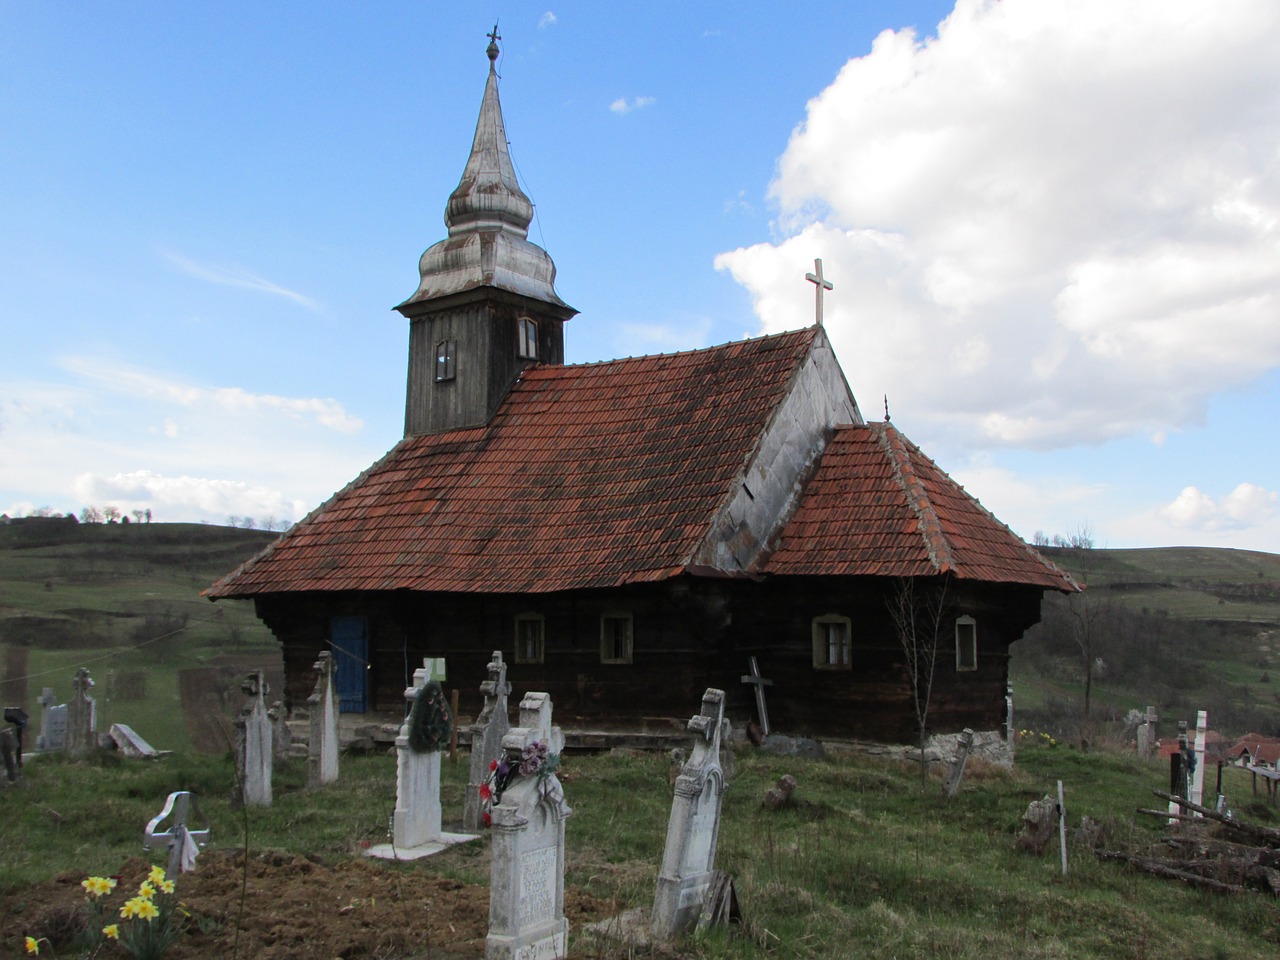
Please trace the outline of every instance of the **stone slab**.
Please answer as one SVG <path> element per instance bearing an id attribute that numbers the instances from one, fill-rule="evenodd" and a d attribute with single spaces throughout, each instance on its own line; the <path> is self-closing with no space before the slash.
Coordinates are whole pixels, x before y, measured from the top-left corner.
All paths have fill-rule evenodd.
<path id="1" fill-rule="evenodd" d="M 415 847 L 407 848 L 397 847 L 392 844 L 380 844 L 372 846 L 365 852 L 367 856 L 380 859 L 406 861 L 418 860 L 438 853 L 452 846 L 479 839 L 479 835 L 441 832 L 436 840 Z"/>

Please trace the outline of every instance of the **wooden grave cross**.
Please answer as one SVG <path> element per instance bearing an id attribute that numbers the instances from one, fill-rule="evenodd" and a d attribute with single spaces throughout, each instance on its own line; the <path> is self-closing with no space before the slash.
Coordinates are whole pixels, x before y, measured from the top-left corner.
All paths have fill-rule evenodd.
<path id="1" fill-rule="evenodd" d="M 815 272 L 806 274 L 806 280 L 815 284 L 816 289 L 815 322 L 817 326 L 823 326 L 823 313 L 824 291 L 833 289 L 833 284 L 823 277 L 822 259 L 815 259 Z"/>
<path id="2" fill-rule="evenodd" d="M 753 685 L 755 698 L 762 731 L 766 737 L 771 733 L 766 704 L 764 688 L 773 684 L 772 680 L 763 678 L 760 673 L 756 656 L 750 656 L 749 661 L 749 675 L 741 675 L 741 682 Z"/>

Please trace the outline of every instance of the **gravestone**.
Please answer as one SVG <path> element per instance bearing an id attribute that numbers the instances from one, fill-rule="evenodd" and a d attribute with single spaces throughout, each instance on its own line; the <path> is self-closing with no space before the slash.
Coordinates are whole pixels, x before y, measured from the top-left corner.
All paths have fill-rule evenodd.
<path id="1" fill-rule="evenodd" d="M 292 732 L 288 724 L 288 712 L 281 700 L 275 700 L 267 712 L 272 725 L 272 748 L 275 760 L 287 760 L 291 756 L 293 740 Z"/>
<path id="2" fill-rule="evenodd" d="M 122 755 L 126 757 L 151 759 L 159 756 L 159 752 L 128 725 L 116 723 L 110 727 L 109 735 Z"/>
<path id="3" fill-rule="evenodd" d="M 441 751 L 448 745 L 452 721 L 439 681 L 430 679 L 444 661 L 426 657 L 423 667 L 414 671 L 412 685 L 403 692 L 410 709 L 395 741 L 397 756 L 397 797 L 392 819 L 392 843 L 372 846 L 367 854 L 383 859 L 414 860 L 434 854 L 454 844 L 476 839 L 472 834 L 449 833 L 442 830 L 440 795 Z"/>
<path id="4" fill-rule="evenodd" d="M 1145 714 L 1140 715 L 1140 720 L 1137 730 L 1137 754 L 1140 759 L 1150 759 L 1154 754 L 1157 742 L 1156 725 L 1159 719 L 1153 706 L 1148 705 Z"/>
<path id="5" fill-rule="evenodd" d="M 510 729 L 508 714 L 508 699 L 511 689 L 501 651 L 494 651 L 487 669 L 489 678 L 479 686 L 484 699 L 483 707 L 471 729 L 469 780 L 464 800 L 463 826 L 468 830 L 480 830 L 482 825 L 483 805 L 480 796 L 480 788 L 489 778 L 491 763 L 499 759 L 502 753 L 502 741 Z"/>
<path id="6" fill-rule="evenodd" d="M 155 847 L 161 847 L 168 852 L 167 873 L 171 878 L 195 868 L 195 862 L 200 850 L 209 840 L 211 833 L 208 821 L 203 818 L 194 794 L 187 791 L 179 791 L 169 794 L 162 811 L 147 824 L 144 830 L 143 848 L 148 851 Z M 172 815 L 172 820 L 168 828 L 162 831 L 159 826 Z M 193 825 L 202 820 L 205 826 L 197 827 Z"/>
<path id="7" fill-rule="evenodd" d="M 651 919 L 651 932 L 655 938 L 665 939 L 679 935 L 697 922 L 713 876 L 724 781 L 719 759 L 720 743 L 724 726 L 724 692 L 709 687 L 704 694 L 700 713 L 689 720 L 688 728 L 693 736 L 692 752 L 676 781 L 664 852 Z"/>
<path id="8" fill-rule="evenodd" d="M 560 729 L 552 726 L 552 701 L 547 693 L 528 692 L 520 704 L 519 726 L 510 730 L 503 741 L 503 759 L 511 768 L 511 777 L 504 784 L 491 809 L 492 848 L 489 931 L 485 952 L 486 960 L 556 960 L 566 956 L 568 925 L 564 912 L 565 821 L 571 813 L 555 771 L 564 742 Z"/>
<path id="9" fill-rule="evenodd" d="M 332 655 L 325 650 L 319 654 L 319 660 L 313 665 L 318 675 L 316 685 L 308 700 L 310 715 L 310 734 L 308 751 L 308 787 L 315 787 L 335 782 L 338 778 L 339 770 L 338 715 L 339 707 Z"/>
<path id="10" fill-rule="evenodd" d="M 1005 704 L 1006 708 L 1005 729 L 1005 739 L 1007 744 L 1013 744 L 1015 740 L 1014 710 L 1013 689 L 1011 682 L 1007 682 Z"/>
<path id="11" fill-rule="evenodd" d="M 52 688 L 45 687 L 37 701 L 41 709 L 40 731 L 37 737 L 36 746 L 37 751 L 51 751 L 60 750 L 65 747 L 66 724 L 66 706 L 57 704 Z"/>
<path id="12" fill-rule="evenodd" d="M 264 699 L 268 689 L 262 671 L 255 671 L 242 682 L 241 688 L 250 698 L 235 721 L 237 773 L 241 788 L 238 800 L 247 806 L 270 806 L 272 802 L 272 767 L 273 763 L 272 728 Z"/>
<path id="13" fill-rule="evenodd" d="M 1206 744 L 1207 738 L 1207 712 L 1202 710 L 1197 713 L 1197 723 L 1194 744 L 1196 763 L 1192 772 L 1189 799 L 1194 803 L 1200 806 L 1203 802 Z M 1196 811 L 1196 817 L 1204 816 Z"/>
<path id="14" fill-rule="evenodd" d="M 86 668 L 80 668 L 72 680 L 73 694 L 67 704 L 66 747 L 68 754 L 74 758 L 85 758 L 96 748 L 96 707 L 94 698 L 88 693 L 95 684 Z"/>
<path id="15" fill-rule="evenodd" d="M 949 766 L 947 781 L 944 785 L 944 795 L 949 798 L 955 796 L 958 792 L 972 747 L 975 732 L 969 728 L 965 728 L 958 737 L 954 753 Z"/>
<path id="16" fill-rule="evenodd" d="M 752 655 L 749 659 L 749 674 L 741 676 L 741 682 L 753 686 L 759 721 L 762 734 L 766 737 L 771 733 L 771 729 L 767 711 L 764 687 L 773 685 L 773 680 L 765 678 L 761 675 L 756 657 Z"/>

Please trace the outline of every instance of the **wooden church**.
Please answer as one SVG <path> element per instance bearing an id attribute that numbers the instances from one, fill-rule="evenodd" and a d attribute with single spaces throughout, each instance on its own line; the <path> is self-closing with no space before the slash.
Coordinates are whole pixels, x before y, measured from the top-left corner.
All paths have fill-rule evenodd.
<path id="1" fill-rule="evenodd" d="M 493 650 L 503 651 L 516 690 L 547 690 L 566 729 L 680 730 L 707 686 L 727 690 L 727 714 L 739 725 L 759 718 L 748 674 L 752 657 L 767 680 L 767 713 L 773 729 L 788 734 L 909 743 L 918 739 L 915 675 L 923 652 L 936 657 L 927 722 L 930 733 L 1004 729 L 1009 647 L 1038 619 L 1043 591 L 1079 588 L 990 514 L 889 423 L 865 422 L 821 326 L 680 353 L 574 365 L 563 364 L 564 324 L 577 313 L 556 294 L 550 255 L 526 238 L 533 210 L 516 179 L 507 147 L 491 42 L 490 67 L 471 153 L 444 215 L 449 234 L 421 255 L 419 289 L 396 309 L 410 321 L 405 436 L 385 456 L 260 554 L 205 591 L 211 599 L 248 598 L 283 646 L 288 702 L 305 703 L 318 651 L 334 651 L 344 711 L 402 711 L 404 687 L 424 656 L 444 657 L 465 717 L 480 709 L 478 688 Z"/>

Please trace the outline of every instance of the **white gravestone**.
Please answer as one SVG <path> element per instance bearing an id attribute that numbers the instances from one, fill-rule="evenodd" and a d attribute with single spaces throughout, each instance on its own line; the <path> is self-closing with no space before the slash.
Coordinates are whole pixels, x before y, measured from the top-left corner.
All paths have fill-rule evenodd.
<path id="1" fill-rule="evenodd" d="M 52 688 L 45 687 L 37 701 L 41 708 L 40 732 L 37 738 L 36 749 L 40 751 L 62 750 L 65 746 L 66 724 L 66 706 L 57 704 Z"/>
<path id="2" fill-rule="evenodd" d="M 412 685 L 403 691 L 409 709 L 396 741 L 397 759 L 397 797 L 392 819 L 392 843 L 375 845 L 369 849 L 368 855 L 384 859 L 413 860 L 432 855 L 454 844 L 476 839 L 475 835 L 442 831 L 442 815 L 440 799 L 441 751 L 448 743 L 447 723 L 451 721 L 439 682 L 430 678 L 441 671 L 443 661 L 425 657 L 423 667 L 414 671 Z M 447 728 L 435 731 L 441 738 L 422 750 L 414 749 L 410 726 L 414 719 L 414 709 L 421 697 L 423 702 L 418 709 L 434 711 L 437 717 L 443 715 Z"/>
<path id="3" fill-rule="evenodd" d="M 281 761 L 289 759 L 292 748 L 292 733 L 288 725 L 287 712 L 282 701 L 276 699 L 268 710 L 268 716 L 272 724 L 272 745 L 274 758 Z"/>
<path id="4" fill-rule="evenodd" d="M 237 744 L 237 770 L 241 785 L 240 800 L 247 806 L 270 806 L 272 802 L 272 776 L 273 768 L 272 726 L 264 700 L 268 687 L 260 670 L 248 676 L 242 684 L 242 690 L 251 698 L 235 721 Z"/>
<path id="5" fill-rule="evenodd" d="M 713 875 L 724 780 L 719 758 L 720 744 L 724 726 L 724 691 L 709 687 L 704 694 L 700 713 L 689 720 L 688 729 L 693 735 L 693 748 L 676 781 L 664 852 L 651 919 L 651 931 L 655 938 L 667 939 L 678 935 L 695 924 L 701 912 Z"/>
<path id="6" fill-rule="evenodd" d="M 66 748 L 69 755 L 75 758 L 83 758 L 89 755 L 96 746 L 96 711 L 94 698 L 89 695 L 90 690 L 95 684 L 86 668 L 79 668 L 72 682 L 73 694 L 67 705 Z"/>
<path id="7" fill-rule="evenodd" d="M 310 731 L 308 765 L 308 786 L 315 787 L 335 782 L 339 774 L 338 714 L 339 708 L 338 698 L 334 677 L 334 664 L 331 654 L 326 651 L 320 653 L 314 668 L 318 675 L 316 686 L 308 700 L 310 712 Z"/>
<path id="8" fill-rule="evenodd" d="M 565 822 L 572 811 L 565 802 L 562 787 L 554 771 L 564 742 L 561 732 L 551 724 L 552 703 L 548 693 L 529 692 L 520 704 L 520 726 L 510 730 L 503 741 L 504 760 L 515 771 L 491 809 L 492 849 L 489 932 L 485 951 L 485 960 L 556 960 L 566 956 L 568 925 L 564 912 Z"/>
<path id="9" fill-rule="evenodd" d="M 465 830 L 480 830 L 482 825 L 483 805 L 479 794 L 480 786 L 489 779 L 490 765 L 501 757 L 503 739 L 509 731 L 508 702 L 511 686 L 507 679 L 507 668 L 500 651 L 494 651 L 487 669 L 489 678 L 479 686 L 484 699 L 484 705 L 471 731 L 469 780 L 464 801 L 463 825 Z"/>
<path id="10" fill-rule="evenodd" d="M 1189 798 L 1194 804 L 1203 805 L 1203 795 L 1205 768 L 1207 731 L 1207 712 L 1202 710 L 1197 713 L 1197 724 L 1194 744 L 1196 763 L 1193 774 Z M 1196 813 L 1198 817 L 1203 815 Z"/>

